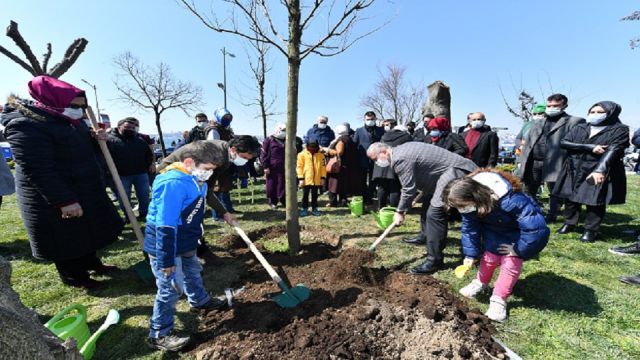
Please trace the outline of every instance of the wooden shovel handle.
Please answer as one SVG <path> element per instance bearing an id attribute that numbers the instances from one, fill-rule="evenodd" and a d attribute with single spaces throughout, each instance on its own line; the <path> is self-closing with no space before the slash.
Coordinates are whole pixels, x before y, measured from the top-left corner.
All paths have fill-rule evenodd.
<path id="1" fill-rule="evenodd" d="M 144 245 L 144 237 L 141 231 L 140 226 L 134 214 L 127 196 L 112 157 L 108 149 L 106 142 L 102 140 L 97 140 L 106 162 L 114 183 L 118 192 L 119 198 L 125 209 L 126 214 L 133 228 L 136 237 L 142 248 Z M 92 124 L 94 130 L 98 131 L 99 127 L 97 121 L 90 105 L 86 110 L 88 116 Z"/>
<path id="2" fill-rule="evenodd" d="M 396 225 L 395 223 L 391 223 L 380 236 L 374 242 L 369 248 L 369 251 L 374 251 L 375 249 L 381 241 L 385 239 L 386 237 Z"/>
<path id="3" fill-rule="evenodd" d="M 282 282 L 282 280 L 275 270 L 271 266 L 252 242 L 241 228 L 237 226 L 233 226 L 235 230 L 240 236 L 256 257 L 264 268 L 265 268 L 271 277 L 273 281 L 280 285 Z"/>

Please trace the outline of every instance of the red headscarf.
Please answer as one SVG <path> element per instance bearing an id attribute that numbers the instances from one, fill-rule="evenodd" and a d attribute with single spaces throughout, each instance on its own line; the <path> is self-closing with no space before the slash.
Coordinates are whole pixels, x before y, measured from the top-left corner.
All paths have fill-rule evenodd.
<path id="1" fill-rule="evenodd" d="M 429 121 L 427 127 L 429 130 L 436 129 L 442 131 L 450 131 L 451 129 L 450 121 L 446 118 L 442 117 L 435 117 Z M 432 135 L 431 140 L 434 145 L 440 137 L 433 137 Z"/>
<path id="2" fill-rule="evenodd" d="M 85 91 L 79 89 L 72 85 L 58 79 L 48 76 L 38 76 L 31 80 L 28 84 L 29 93 L 34 100 L 36 100 L 35 106 L 47 112 L 64 118 L 75 124 L 79 124 L 80 120 L 72 119 L 62 114 L 65 108 L 69 106 L 74 98 L 79 97 L 86 97 Z"/>

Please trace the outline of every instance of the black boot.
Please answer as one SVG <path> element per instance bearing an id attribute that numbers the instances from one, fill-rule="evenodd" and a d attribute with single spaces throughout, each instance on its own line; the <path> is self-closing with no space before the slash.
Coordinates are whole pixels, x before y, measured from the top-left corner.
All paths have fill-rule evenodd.
<path id="1" fill-rule="evenodd" d="M 429 258 L 421 264 L 413 268 L 408 272 L 411 274 L 418 275 L 422 275 L 431 274 L 443 269 L 444 265 L 442 260 L 437 261 Z"/>
<path id="2" fill-rule="evenodd" d="M 589 230 L 585 230 L 585 231 L 581 237 L 580 240 L 581 242 L 590 243 L 594 242 L 597 236 L 597 231 Z"/>
<path id="3" fill-rule="evenodd" d="M 426 239 L 420 235 L 410 238 L 407 238 L 402 240 L 404 243 L 416 245 L 422 245 L 426 244 Z"/>
<path id="4" fill-rule="evenodd" d="M 623 276 L 619 278 L 620 281 L 628 284 L 633 285 L 640 286 L 640 274 L 633 276 Z"/>
<path id="5" fill-rule="evenodd" d="M 563 224 L 557 231 L 558 234 L 567 234 L 574 231 L 575 227 L 575 225 L 567 224 Z"/>

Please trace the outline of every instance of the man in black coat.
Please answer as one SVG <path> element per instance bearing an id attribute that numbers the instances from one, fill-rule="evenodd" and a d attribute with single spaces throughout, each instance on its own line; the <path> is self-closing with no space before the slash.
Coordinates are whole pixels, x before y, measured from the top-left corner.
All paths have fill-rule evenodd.
<path id="1" fill-rule="evenodd" d="M 206 140 L 207 135 L 206 130 L 209 125 L 208 117 L 203 113 L 197 113 L 195 118 L 197 125 L 189 131 L 189 133 L 184 143 L 186 144 L 190 143 L 194 141 L 202 140 Z"/>
<path id="2" fill-rule="evenodd" d="M 136 130 L 138 122 L 136 118 L 128 117 L 118 122 L 118 127 L 109 134 L 107 145 L 117 169 L 120 178 L 128 198 L 130 201 L 132 185 L 135 189 L 138 202 L 139 219 L 146 218 L 148 208 L 150 199 L 150 185 L 148 173 L 153 163 L 153 155 L 146 141 L 138 135 Z M 122 202 L 120 206 L 124 209 Z"/>
<path id="3" fill-rule="evenodd" d="M 435 118 L 436 117 L 432 114 L 428 113 L 423 116 L 423 123 L 422 121 L 423 126 L 414 130 L 413 137 L 414 141 L 421 142 L 425 142 L 425 140 L 429 135 L 430 129 L 429 131 L 428 126 L 431 120 Z"/>
<path id="4" fill-rule="evenodd" d="M 467 147 L 467 152 L 466 157 L 470 159 L 479 167 L 494 167 L 497 165 L 499 150 L 499 139 L 497 133 L 491 130 L 491 127 L 485 125 L 486 121 L 485 115 L 480 112 L 475 112 L 468 115 L 469 129 L 462 134 L 465 140 Z"/>

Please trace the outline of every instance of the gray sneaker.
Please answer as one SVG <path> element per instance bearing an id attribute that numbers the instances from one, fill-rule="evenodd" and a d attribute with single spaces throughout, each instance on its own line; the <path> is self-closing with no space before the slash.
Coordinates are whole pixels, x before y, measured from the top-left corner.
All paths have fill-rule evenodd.
<path id="1" fill-rule="evenodd" d="M 640 242 L 629 245 L 623 246 L 618 246 L 611 248 L 608 250 L 609 252 L 617 255 L 628 256 L 636 256 L 640 255 Z"/>
<path id="2" fill-rule="evenodd" d="M 158 338 L 148 338 L 147 343 L 150 347 L 154 349 L 158 349 L 164 351 L 170 351 L 174 352 L 180 350 L 188 344 L 190 340 L 190 336 L 182 337 L 172 334 L 166 336 Z"/>
<path id="3" fill-rule="evenodd" d="M 620 281 L 627 284 L 633 285 L 640 286 L 640 274 L 633 276 L 623 276 L 619 278 Z"/>

